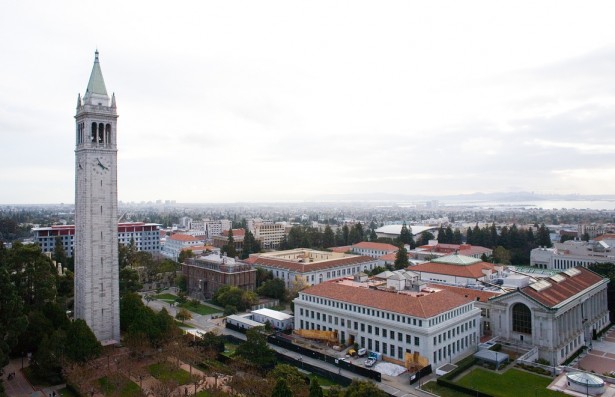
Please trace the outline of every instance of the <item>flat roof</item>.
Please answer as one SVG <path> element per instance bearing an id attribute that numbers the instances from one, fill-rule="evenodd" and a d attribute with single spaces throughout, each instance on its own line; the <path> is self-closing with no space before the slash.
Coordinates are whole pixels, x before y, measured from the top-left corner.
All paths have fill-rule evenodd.
<path id="1" fill-rule="evenodd" d="M 252 311 L 253 314 L 258 314 L 275 319 L 276 320 L 282 321 L 287 320 L 293 318 L 293 316 L 286 313 L 266 308 L 262 308 L 264 309 L 260 309 Z"/>

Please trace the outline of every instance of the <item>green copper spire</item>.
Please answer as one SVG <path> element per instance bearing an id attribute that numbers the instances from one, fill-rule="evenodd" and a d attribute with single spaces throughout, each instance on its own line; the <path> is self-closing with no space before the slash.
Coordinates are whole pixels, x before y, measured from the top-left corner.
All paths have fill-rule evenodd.
<path id="1" fill-rule="evenodd" d="M 93 94 L 107 96 L 106 88 L 102 74 L 99 61 L 99 53 L 96 49 L 95 55 L 95 59 L 89 82 L 83 99 L 87 98 Z"/>

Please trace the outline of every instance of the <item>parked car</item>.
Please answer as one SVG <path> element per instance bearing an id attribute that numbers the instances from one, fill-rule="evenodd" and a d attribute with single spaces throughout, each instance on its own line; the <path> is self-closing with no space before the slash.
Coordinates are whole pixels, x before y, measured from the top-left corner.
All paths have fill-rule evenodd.
<path id="1" fill-rule="evenodd" d="M 367 367 L 372 367 L 376 362 L 377 361 L 373 358 L 367 358 L 369 359 L 365 360 L 364 365 Z"/>

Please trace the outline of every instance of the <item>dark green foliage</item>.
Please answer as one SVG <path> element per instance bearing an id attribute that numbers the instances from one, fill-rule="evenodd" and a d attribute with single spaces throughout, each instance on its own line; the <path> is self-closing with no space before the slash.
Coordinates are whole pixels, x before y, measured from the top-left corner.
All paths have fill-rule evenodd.
<path id="1" fill-rule="evenodd" d="M 222 247 L 222 251 L 224 254 L 225 252 L 228 257 L 235 258 L 237 255 L 234 240 L 232 228 L 228 230 L 228 236 L 227 243 Z"/>
<path id="2" fill-rule="evenodd" d="M 84 320 L 76 319 L 71 324 L 67 333 L 71 337 L 66 339 L 66 344 L 65 353 L 67 357 L 74 361 L 80 362 L 84 362 L 99 356 L 102 350 L 102 347 L 91 330 L 85 322 Z"/>
<path id="3" fill-rule="evenodd" d="M 62 363 L 64 350 L 67 343 L 67 338 L 66 333 L 62 330 L 56 330 L 50 335 L 44 335 L 36 351 L 32 356 L 32 360 L 31 367 L 37 378 L 42 379 L 52 384 L 57 384 L 62 382 Z"/>
<path id="4" fill-rule="evenodd" d="M 257 253 L 261 251 L 261 246 L 259 241 L 255 239 L 254 235 L 250 230 L 246 230 L 243 243 L 243 248 L 241 254 L 241 258 L 244 259 L 248 258 L 252 253 Z"/>
<path id="5" fill-rule="evenodd" d="M 9 360 L 8 355 L 12 348 L 17 344 L 19 335 L 27 328 L 28 322 L 27 317 L 23 312 L 23 305 L 21 300 L 17 293 L 16 289 L 10 280 L 9 273 L 2 259 L 2 253 L 0 253 L 0 289 L 3 293 L 0 293 L 0 368 L 5 366 Z M 0 251 L 4 251 L 1 247 Z"/>
<path id="6" fill-rule="evenodd" d="M 15 243 L 5 256 L 7 269 L 11 275 L 11 280 L 15 286 L 18 294 L 25 304 L 25 310 L 35 307 L 41 307 L 47 302 L 51 302 L 55 301 L 56 295 L 56 286 L 57 272 L 51 261 L 47 256 L 43 255 L 40 249 L 37 245 L 24 245 L 20 243 Z"/>
<path id="7" fill-rule="evenodd" d="M 281 378 L 279 378 L 276 383 L 271 395 L 273 397 L 291 397 L 294 395 L 293 394 L 288 385 L 285 379 Z"/>
<path id="8" fill-rule="evenodd" d="M 373 382 L 353 380 L 351 384 L 348 387 L 345 392 L 344 397 L 386 397 L 387 395 L 384 391 L 380 390 Z"/>
<path id="9" fill-rule="evenodd" d="M 240 344 L 236 350 L 235 354 L 262 369 L 273 367 L 276 361 L 275 352 L 268 346 L 265 334 L 261 333 L 261 327 L 250 328 L 246 333 L 246 341 Z"/>
<path id="10" fill-rule="evenodd" d="M 402 246 L 401 245 L 396 254 L 396 258 L 394 264 L 394 268 L 397 269 L 395 270 L 404 269 L 409 266 L 409 262 L 407 250 Z"/>
<path id="11" fill-rule="evenodd" d="M 377 266 L 373 268 L 369 273 L 370 276 L 373 276 L 383 272 L 387 270 L 385 267 L 379 266 Z"/>
<path id="12" fill-rule="evenodd" d="M 308 378 L 299 371 L 299 369 L 291 365 L 285 364 L 277 364 L 273 370 L 269 372 L 268 377 L 274 380 L 284 379 L 287 383 L 293 395 L 301 395 L 306 388 L 308 380 Z"/>
<path id="13" fill-rule="evenodd" d="M 256 276 L 256 286 L 257 288 L 261 286 L 265 281 L 273 279 L 273 272 L 269 270 L 266 270 L 261 268 L 257 268 L 256 271 L 257 271 Z"/>
<path id="14" fill-rule="evenodd" d="M 407 226 L 406 222 L 404 221 L 402 225 L 402 226 L 399 238 L 399 242 L 404 245 L 408 244 L 409 245 L 413 243 L 414 242 L 413 237 L 410 231 Z"/>
<path id="15" fill-rule="evenodd" d="M 139 280 L 139 275 L 137 271 L 129 267 L 125 267 L 120 270 L 119 275 L 119 288 L 120 296 L 130 293 L 139 291 L 143 287 Z"/>
<path id="16" fill-rule="evenodd" d="M 181 264 L 182 262 L 183 264 L 186 260 L 186 259 L 194 257 L 194 254 L 191 249 L 184 249 L 179 253 L 177 262 Z"/>
<path id="17" fill-rule="evenodd" d="M 317 378 L 315 376 L 311 381 L 309 391 L 309 397 L 322 397 L 324 396 L 322 388 L 319 383 Z"/>
<path id="18" fill-rule="evenodd" d="M 335 245 L 335 236 L 330 226 L 327 224 L 324 230 L 322 238 L 322 244 L 323 248 L 327 248 L 331 247 Z"/>
<path id="19" fill-rule="evenodd" d="M 275 299 L 279 299 L 281 300 L 285 298 L 286 292 L 285 284 L 283 280 L 279 279 L 273 279 L 264 282 L 257 290 L 258 294 Z"/>
<path id="20" fill-rule="evenodd" d="M 120 303 L 120 324 L 121 328 L 126 334 L 127 338 L 132 340 L 145 339 L 151 346 L 158 346 L 166 341 L 170 340 L 176 331 L 175 322 L 165 309 L 157 313 L 144 305 L 139 295 L 134 293 L 129 293 L 121 298 Z"/>
<path id="21" fill-rule="evenodd" d="M 203 350 L 207 350 L 214 351 L 220 353 L 225 352 L 225 337 L 222 335 L 218 335 L 212 332 L 208 332 L 200 336 L 202 337 L 193 343 L 198 347 Z"/>
<path id="22" fill-rule="evenodd" d="M 214 303 L 225 308 L 228 305 L 234 306 L 237 310 L 242 311 L 248 310 L 250 307 L 258 302 L 258 298 L 254 292 L 242 290 L 238 287 L 228 285 L 224 285 L 215 292 L 213 299 Z"/>
<path id="23" fill-rule="evenodd" d="M 427 231 L 423 231 L 425 232 L 422 232 L 416 244 L 417 244 L 417 246 L 427 245 L 429 242 L 429 241 L 434 239 L 434 235 L 431 233 Z"/>

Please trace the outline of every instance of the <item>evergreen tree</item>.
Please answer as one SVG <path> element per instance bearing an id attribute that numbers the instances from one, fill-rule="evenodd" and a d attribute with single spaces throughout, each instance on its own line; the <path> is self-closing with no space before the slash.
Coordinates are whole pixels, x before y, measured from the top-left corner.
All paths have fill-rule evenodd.
<path id="1" fill-rule="evenodd" d="M 232 228 L 230 228 L 228 232 L 228 236 L 227 243 L 223 248 L 223 251 L 228 257 L 235 258 L 237 254 L 234 241 Z"/>
<path id="2" fill-rule="evenodd" d="M 342 232 L 343 244 L 341 245 L 348 245 L 350 244 L 349 237 L 349 229 L 347 225 L 345 223 L 342 228 Z"/>
<path id="3" fill-rule="evenodd" d="M 442 244 L 446 243 L 446 235 L 444 229 L 442 225 L 440 225 L 440 226 L 437 233 L 437 239 L 438 243 Z"/>
<path id="4" fill-rule="evenodd" d="M 66 355 L 71 359 L 78 362 L 85 362 L 91 359 L 98 357 L 102 351 L 102 347 L 96 338 L 96 337 L 83 319 L 76 319 L 71 324 L 67 334 L 71 336 L 67 339 L 66 350 Z"/>
<path id="5" fill-rule="evenodd" d="M 457 244 L 459 245 L 463 243 L 463 240 L 461 232 L 457 227 L 454 231 L 452 244 Z"/>
<path id="6" fill-rule="evenodd" d="M 309 397 L 322 397 L 324 396 L 323 391 L 316 377 L 312 377 L 310 384 L 309 393 Z"/>
<path id="7" fill-rule="evenodd" d="M 403 269 L 404 269 L 409 266 L 409 264 L 408 255 L 406 250 L 403 245 L 401 245 L 398 250 L 396 254 L 396 260 L 395 258 L 394 266 L 396 270 Z"/>
<path id="8" fill-rule="evenodd" d="M 343 236 L 341 228 L 338 227 L 336 230 L 335 235 L 335 246 L 341 246 L 345 245 L 343 240 Z"/>
<path id="9" fill-rule="evenodd" d="M 250 254 L 260 252 L 261 248 L 260 245 L 260 241 L 256 240 L 253 234 L 250 230 L 246 230 L 244 238 L 243 249 L 242 248 L 241 258 L 244 259 L 248 258 Z"/>
<path id="10" fill-rule="evenodd" d="M 323 248 L 327 248 L 332 247 L 335 245 L 335 236 L 330 226 L 327 224 L 324 230 L 323 236 L 322 239 L 322 244 Z"/>
<path id="11" fill-rule="evenodd" d="M 537 237 L 537 242 L 538 246 L 540 246 L 549 248 L 553 245 L 552 244 L 550 237 L 550 232 L 548 228 L 546 227 L 544 223 L 539 227 Z"/>
<path id="12" fill-rule="evenodd" d="M 411 233 L 407 226 L 406 222 L 404 220 L 400 233 L 399 240 L 402 244 L 406 244 L 410 245 L 413 240 L 412 234 Z"/>
<path id="13" fill-rule="evenodd" d="M 272 392 L 271 397 L 291 397 L 294 395 L 293 394 L 284 378 L 279 378 L 277 381 L 275 386 Z"/>
<path id="14" fill-rule="evenodd" d="M 447 244 L 451 244 L 453 243 L 453 239 L 454 233 L 451 227 L 450 226 L 447 226 L 446 230 L 445 228 L 445 240 Z"/>
<path id="15" fill-rule="evenodd" d="M 373 242 L 377 240 L 377 235 L 374 229 L 370 229 L 369 240 L 371 242 Z"/>

